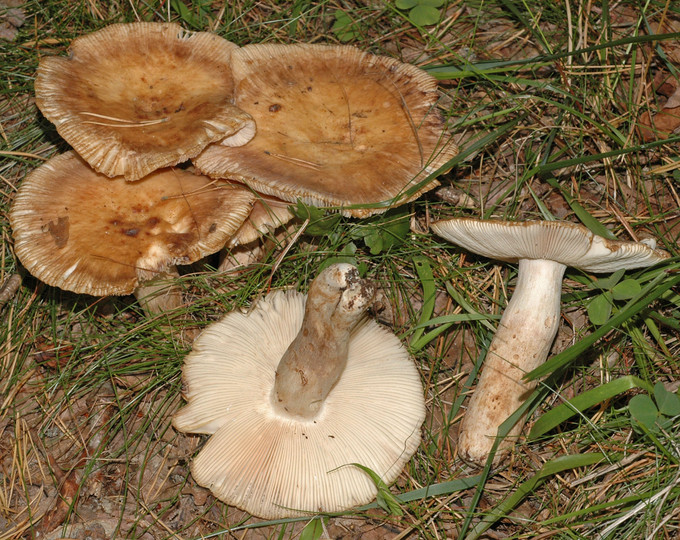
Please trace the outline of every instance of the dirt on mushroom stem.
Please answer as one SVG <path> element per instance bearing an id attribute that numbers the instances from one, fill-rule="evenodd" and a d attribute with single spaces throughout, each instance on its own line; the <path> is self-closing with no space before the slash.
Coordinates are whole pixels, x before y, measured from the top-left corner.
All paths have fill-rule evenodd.
<path id="1" fill-rule="evenodd" d="M 296 417 L 313 418 L 340 377 L 346 366 L 350 334 L 355 325 L 364 315 L 374 297 L 375 289 L 373 284 L 360 278 L 356 268 L 348 264 L 336 264 L 327 268 L 314 280 L 310 288 L 302 328 L 283 356 L 277 368 L 273 396 L 273 405 L 279 410 Z"/>
<path id="2" fill-rule="evenodd" d="M 494 443 L 499 426 L 523 403 L 536 385 L 536 381 L 523 381 L 524 375 L 542 364 L 546 359 L 557 332 L 560 314 L 561 285 L 566 266 L 553 260 L 519 260 L 519 270 L 515 290 L 504 312 L 487 354 L 482 373 L 460 428 L 458 451 L 459 456 L 468 462 L 481 464 L 485 462 Z M 500 462 L 513 445 L 525 422 L 520 419 L 500 444 L 494 458 L 494 464 Z"/>

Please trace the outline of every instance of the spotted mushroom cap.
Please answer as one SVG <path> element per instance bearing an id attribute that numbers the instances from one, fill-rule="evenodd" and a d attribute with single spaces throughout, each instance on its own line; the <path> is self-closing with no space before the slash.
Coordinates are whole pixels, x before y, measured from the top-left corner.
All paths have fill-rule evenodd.
<path id="1" fill-rule="evenodd" d="M 182 169 L 162 169 L 137 182 L 129 183 L 121 178 L 111 179 L 94 171 L 72 151 L 53 158 L 27 176 L 20 187 L 10 212 L 16 254 L 29 272 L 47 284 L 75 292 L 99 296 L 130 294 L 141 283 L 168 269 L 172 265 L 189 263 L 221 249 L 246 218 L 254 201 L 252 193 L 245 188 L 224 184 Z"/>
<path id="2" fill-rule="evenodd" d="M 213 434 L 193 462 L 192 475 L 199 484 L 209 488 L 220 499 L 260 517 L 270 519 L 314 513 L 339 511 L 371 501 L 376 495 L 376 487 L 367 474 L 351 464 L 358 463 L 372 469 L 388 484 L 393 481 L 418 447 L 420 440 L 420 427 L 425 415 L 423 392 L 418 372 L 397 337 L 367 318 L 352 332 L 346 369 L 314 419 L 302 420 L 277 412 L 272 403 L 276 368 L 282 356 L 301 328 L 306 297 L 299 293 L 277 291 L 264 298 L 248 314 L 233 312 L 206 329 L 195 342 L 183 368 L 184 390 L 188 405 L 173 418 L 174 427 L 185 432 Z"/>
<path id="3" fill-rule="evenodd" d="M 631 269 L 650 266 L 670 257 L 667 252 L 651 247 L 648 243 L 624 241 L 608 239 L 595 234 L 585 227 L 574 223 L 557 221 L 537 221 L 515 222 L 466 218 L 456 218 L 439 221 L 431 224 L 433 231 L 440 236 L 474 253 L 494 259 L 509 262 L 516 262 L 521 259 L 545 259 L 590 272 L 612 272 L 622 269 Z"/>
<path id="4" fill-rule="evenodd" d="M 438 98 L 436 80 L 418 68 L 390 58 L 368 54 L 348 46 L 255 44 L 239 49 L 232 54 L 236 105 L 253 116 L 258 127 L 257 135 L 246 145 L 238 148 L 210 145 L 194 162 L 203 173 L 220 178 L 228 177 L 243 181 L 258 191 L 293 202 L 298 198 L 307 204 L 319 206 L 373 205 L 368 208 L 343 210 L 344 215 L 360 217 L 387 210 L 387 206 L 377 208 L 377 203 L 404 195 L 399 204 L 413 199 L 438 184 L 433 181 L 406 197 L 405 192 L 449 160 L 457 151 L 444 130 L 444 121 L 435 106 Z"/>
<path id="5" fill-rule="evenodd" d="M 251 117 L 232 104 L 233 82 L 231 72 L 231 54 L 238 46 L 212 33 L 191 33 L 172 23 L 140 23 L 113 24 L 73 40 L 68 57 L 42 57 L 35 82 L 36 101 L 44 116 L 54 123 L 60 135 L 96 170 L 108 176 L 123 176 L 128 180 L 136 180 L 159 168 L 176 164 L 194 157 L 209 143 L 224 140 L 228 144 L 244 144 L 255 134 L 255 125 Z"/>

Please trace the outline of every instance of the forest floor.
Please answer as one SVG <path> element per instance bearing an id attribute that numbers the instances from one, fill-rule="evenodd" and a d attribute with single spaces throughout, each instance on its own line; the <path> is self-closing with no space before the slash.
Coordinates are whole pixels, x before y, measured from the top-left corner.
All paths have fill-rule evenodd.
<path id="1" fill-rule="evenodd" d="M 207 0 L 124 1 L 0 0 L 0 539 L 238 539 L 651 538 L 680 538 L 680 399 L 680 279 L 677 241 L 680 234 L 680 137 L 673 134 L 680 125 L 680 5 L 670 0 L 608 2 L 535 0 L 409 0 L 387 1 L 323 0 L 218 2 Z M 149 318 L 132 297 L 94 298 L 49 287 L 30 275 L 15 256 L 9 210 L 26 174 L 70 147 L 36 108 L 33 83 L 41 57 L 66 54 L 73 39 L 116 22 L 175 21 L 190 30 L 214 32 L 240 46 L 252 43 L 341 43 L 417 65 L 439 80 L 439 108 L 460 151 L 434 188 L 416 201 L 362 220 L 321 213 L 264 236 L 256 261 L 219 273 L 217 256 L 181 269 L 182 307 Z M 422 377 L 427 409 L 420 447 L 392 487 L 393 506 L 352 509 L 338 515 L 264 521 L 220 501 L 192 479 L 189 463 L 208 437 L 177 432 L 170 421 L 183 404 L 180 373 L 193 336 L 229 311 L 246 309 L 269 290 L 291 288 L 305 292 L 320 266 L 336 259 L 354 263 L 379 286 L 379 297 L 370 314 L 397 334 L 409 350 Z M 457 455 L 457 434 L 488 345 L 516 282 L 517 266 L 472 255 L 434 236 L 428 228 L 433 220 L 456 216 L 521 220 L 565 220 L 623 240 L 653 239 L 672 256 L 660 266 L 606 276 L 569 269 L 564 280 L 560 326 L 538 388 L 533 394 L 526 425 L 509 458 L 496 468 L 467 466 Z"/>

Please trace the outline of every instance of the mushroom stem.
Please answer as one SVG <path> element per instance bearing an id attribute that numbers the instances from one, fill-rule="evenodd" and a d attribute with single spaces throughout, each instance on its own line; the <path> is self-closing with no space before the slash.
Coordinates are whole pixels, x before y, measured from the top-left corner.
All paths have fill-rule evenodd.
<path id="1" fill-rule="evenodd" d="M 341 376 L 346 366 L 350 334 L 352 330 L 361 319 L 373 298 L 375 290 L 372 284 L 360 278 L 356 268 L 348 264 L 337 264 L 327 267 L 312 283 L 309 290 L 301 329 L 282 357 L 277 367 L 273 395 L 273 402 L 276 409 L 292 416 L 311 419 L 318 413 L 325 399 Z"/>
<path id="2" fill-rule="evenodd" d="M 179 277 L 179 272 L 175 266 L 170 266 L 166 272 L 162 273 L 151 279 L 143 282 L 135 288 L 133 293 L 141 307 L 148 316 L 154 316 L 171 310 L 180 307 L 183 302 L 181 290 L 172 280 Z"/>
<path id="3" fill-rule="evenodd" d="M 558 329 L 560 310 L 561 285 L 566 266 L 560 263 L 547 260 L 524 260 L 519 260 L 519 270 L 515 290 L 502 317 L 496 333 L 490 345 L 481 375 L 460 428 L 458 450 L 460 457 L 467 461 L 482 464 L 486 461 L 496 438 L 498 428 L 525 400 L 536 385 L 536 381 L 523 381 L 524 375 L 542 364 L 546 359 Z M 513 427 L 504 440 L 500 443 L 494 458 L 494 464 L 498 463 L 511 448 L 524 423 L 521 419 Z"/>

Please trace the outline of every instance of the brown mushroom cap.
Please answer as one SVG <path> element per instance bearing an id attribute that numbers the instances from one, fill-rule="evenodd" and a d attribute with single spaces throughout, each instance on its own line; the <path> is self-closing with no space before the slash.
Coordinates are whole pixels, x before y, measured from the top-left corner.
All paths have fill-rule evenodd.
<path id="1" fill-rule="evenodd" d="M 305 307 L 305 296 L 298 293 L 277 291 L 264 298 L 247 314 L 233 312 L 204 331 L 195 342 L 183 368 L 183 379 L 188 405 L 173 418 L 173 425 L 180 431 L 213 434 L 192 464 L 192 474 L 199 484 L 210 488 L 218 498 L 258 516 L 270 519 L 311 513 L 340 511 L 375 499 L 377 488 L 367 474 L 351 464 L 356 463 L 369 467 L 386 483 L 391 483 L 418 447 L 425 408 L 419 374 L 398 338 L 372 320 L 364 319 L 351 333 L 345 370 L 313 418 L 303 419 L 283 412 L 273 404 L 276 371 L 280 360 L 301 329 Z"/>
<path id="2" fill-rule="evenodd" d="M 650 266 L 669 257 L 668 253 L 662 250 L 652 248 L 646 243 L 607 239 L 595 234 L 584 226 L 568 222 L 556 221 L 536 221 L 514 222 L 495 220 L 483 220 L 471 218 L 453 218 L 435 222 L 430 226 L 438 235 L 474 253 L 498 260 L 509 262 L 516 262 L 522 259 L 541 259 L 550 260 L 589 272 L 612 272 L 622 269 L 631 269 Z"/>
<path id="3" fill-rule="evenodd" d="M 372 204 L 393 199 L 440 167 L 455 154 L 456 149 L 444 132 L 444 124 L 436 106 L 438 96 L 435 79 L 416 67 L 390 58 L 368 54 L 347 46 L 261 44 L 245 46 L 232 54 L 236 105 L 252 115 L 258 125 L 258 133 L 247 145 L 237 148 L 210 145 L 194 162 L 203 173 L 220 178 L 230 177 L 245 182 L 256 190 L 290 201 L 299 199 L 308 204 L 319 206 L 344 206 L 356 204 Z M 344 210 L 345 215 L 361 217 L 388 209 L 374 208 Z M 431 182 L 399 203 L 411 200 L 438 184 Z"/>
<path id="4" fill-rule="evenodd" d="M 189 263 L 219 250 L 247 217 L 254 200 L 252 193 L 245 188 L 218 182 L 182 169 L 164 169 L 153 173 L 139 182 L 129 183 L 120 178 L 111 179 L 94 171 L 72 151 L 51 159 L 26 177 L 18 192 L 10 212 L 16 254 L 29 272 L 47 284 L 75 292 L 100 296 L 131 294 L 138 284 L 166 271 L 172 265 Z"/>
<path id="5" fill-rule="evenodd" d="M 136 180 L 159 168 L 176 164 L 195 156 L 209 143 L 234 136 L 230 144 L 243 144 L 254 135 L 255 128 L 251 117 L 232 104 L 233 83 L 230 64 L 232 51 L 238 47 L 214 34 L 189 32 L 172 23 L 132 23 L 112 25 L 74 40 L 68 57 L 42 57 L 35 82 L 36 101 L 44 116 L 55 124 L 58 132 L 96 170 L 108 176 L 124 176 L 129 180 Z"/>

